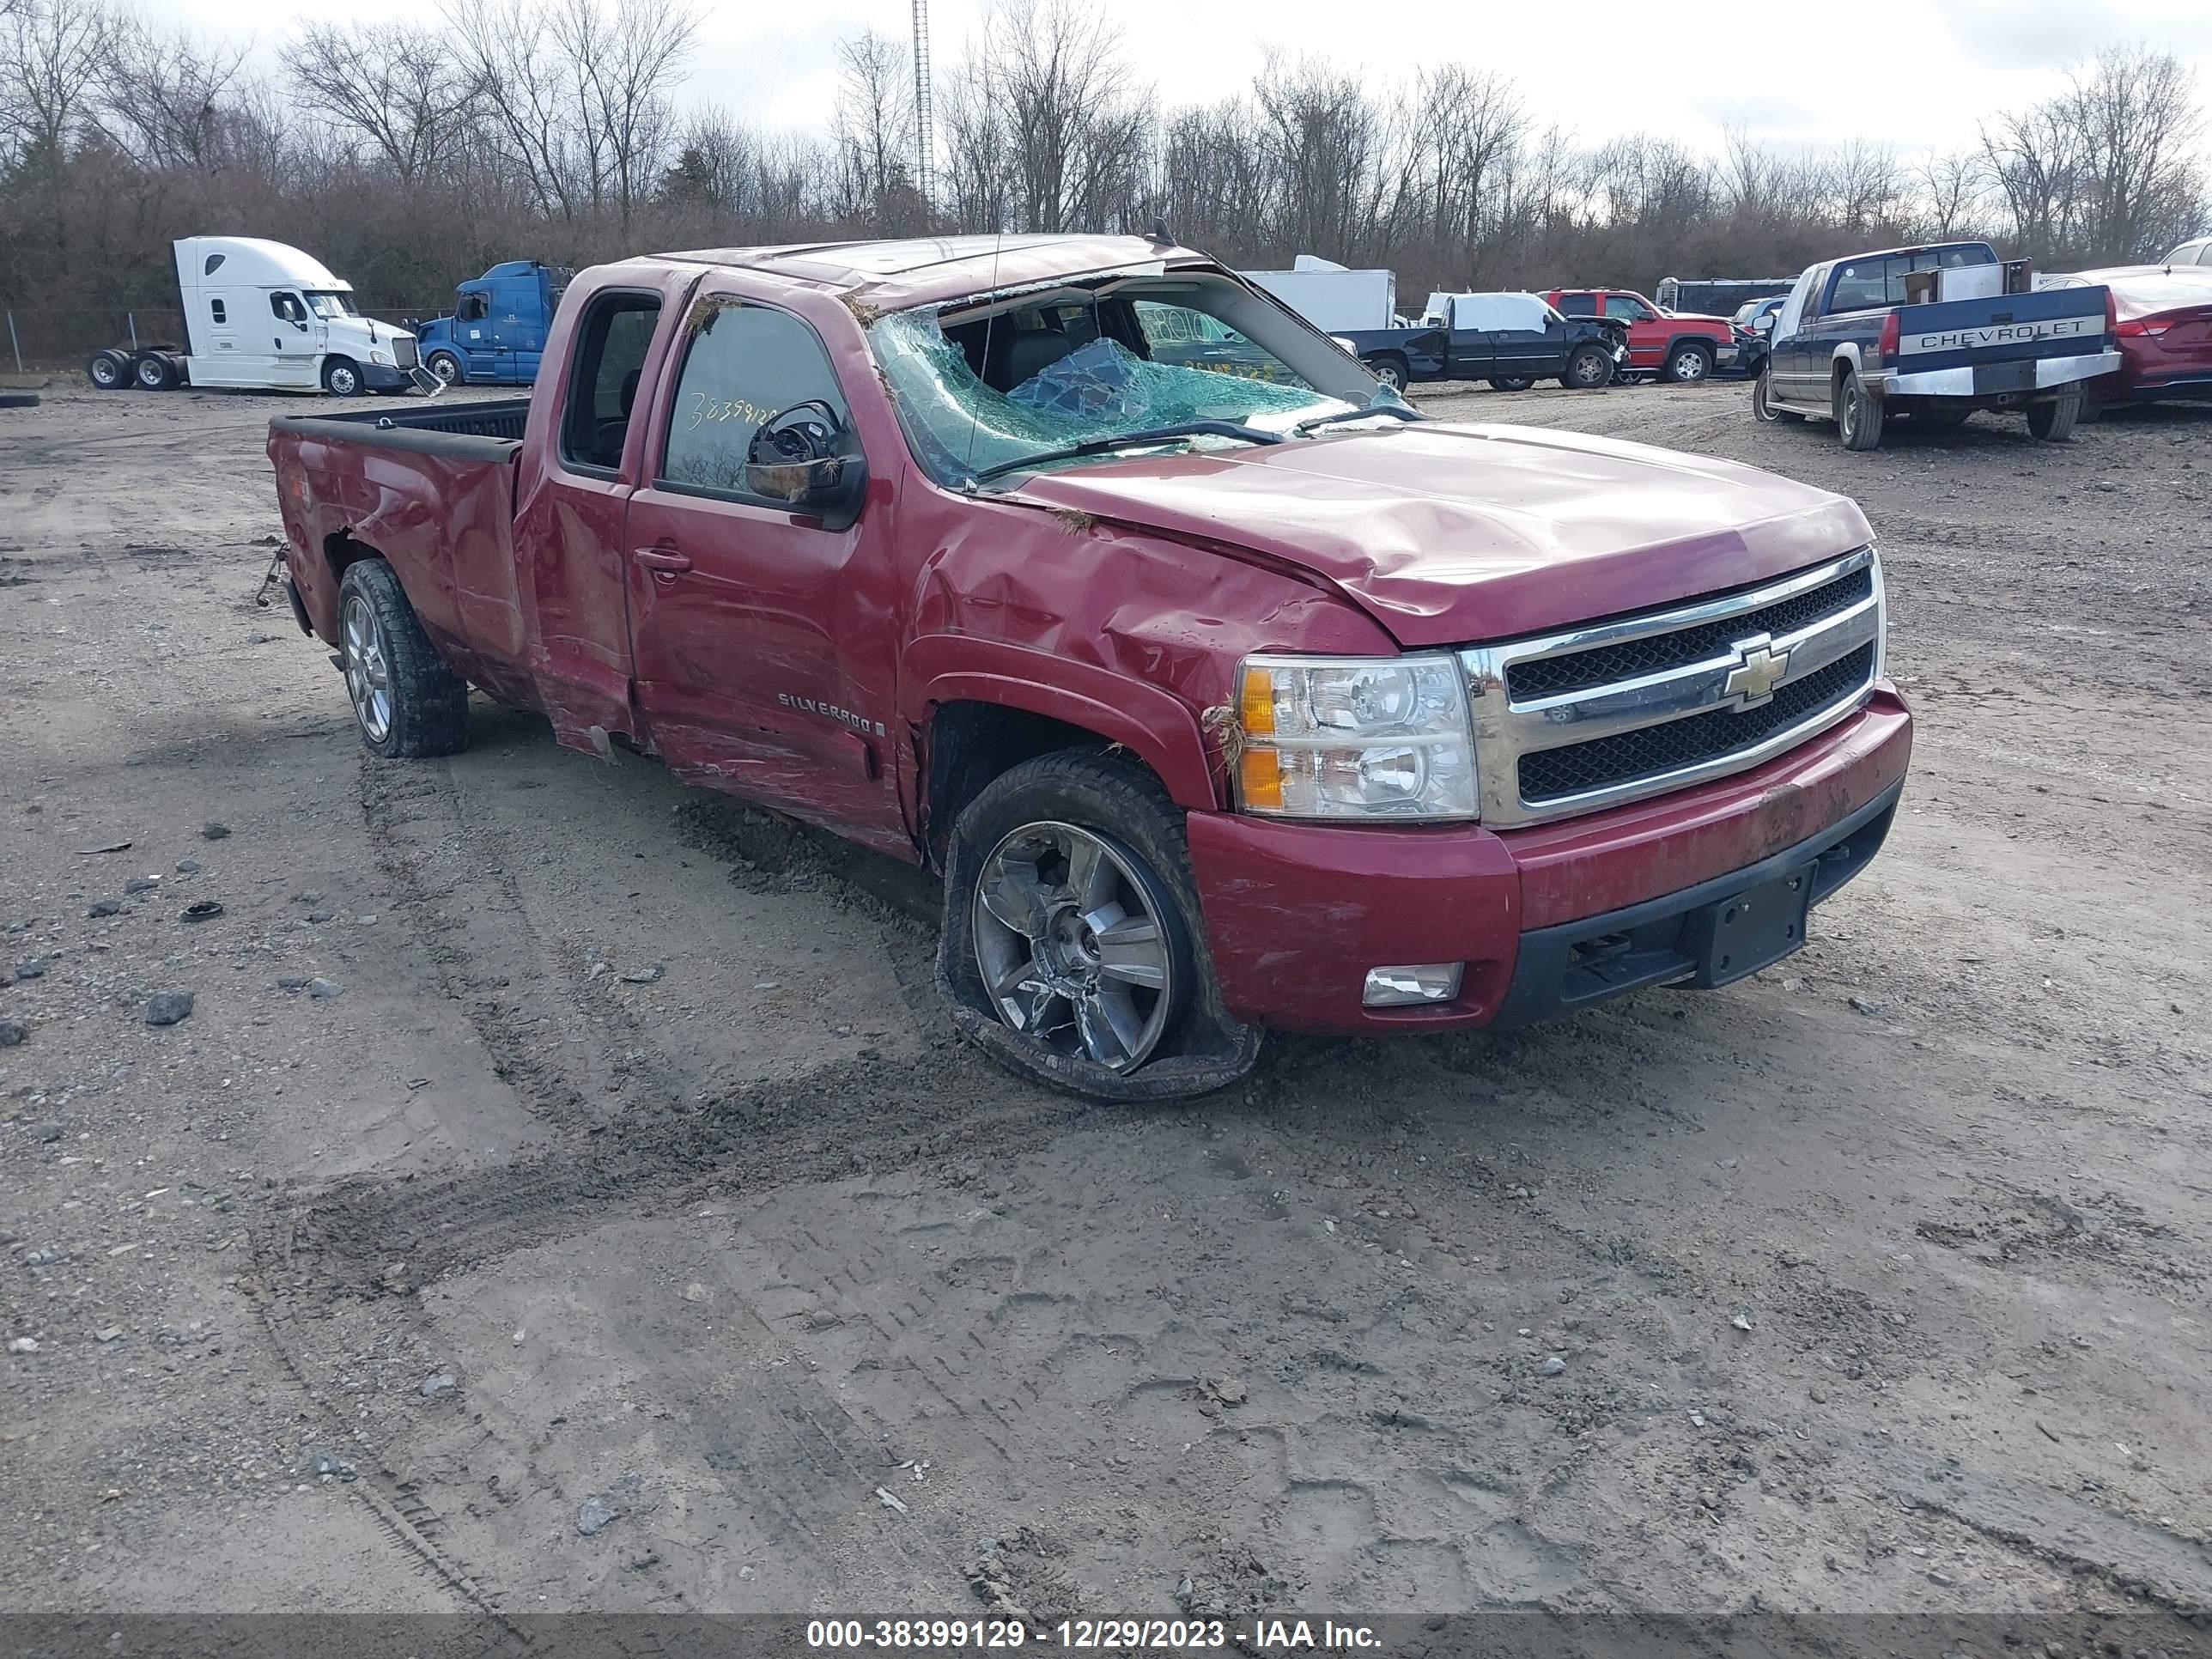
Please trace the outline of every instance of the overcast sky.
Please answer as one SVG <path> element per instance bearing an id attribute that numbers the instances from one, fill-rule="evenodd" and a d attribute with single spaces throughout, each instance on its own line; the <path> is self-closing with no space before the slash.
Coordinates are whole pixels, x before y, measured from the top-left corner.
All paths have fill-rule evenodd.
<path id="1" fill-rule="evenodd" d="M 1270 50 L 1361 65 L 1376 87 L 1407 83 L 1419 63 L 1454 59 L 1511 76 L 1539 122 L 1558 122 L 1586 141 L 1643 130 L 1711 147 L 1730 124 L 1776 141 L 1825 143 L 1853 137 L 1891 141 L 1908 151 L 1966 141 L 1982 113 L 2043 96 L 2059 84 L 2063 66 L 2108 43 L 2142 40 L 2189 59 L 2212 99 L 2212 0 L 1857 0 L 1837 21 L 1827 46 L 1814 47 L 1806 31 L 1809 14 L 1766 3 L 1679 9 L 1626 0 L 1407 4 L 1376 9 L 1324 0 L 1109 0 L 1132 67 L 1166 105 L 1212 100 L 1247 84 Z M 703 0 L 707 20 L 686 96 L 719 100 L 761 126 L 819 127 L 836 92 L 836 41 L 869 26 L 904 43 L 909 35 L 910 0 Z M 988 0 L 932 0 L 933 38 L 939 66 L 950 66 L 981 26 Z M 436 0 L 350 0 L 347 6 L 300 8 L 316 15 L 390 19 L 438 28 Z M 140 0 L 155 14 L 185 16 L 207 30 L 234 29 L 241 9 L 226 0 Z M 277 0 L 255 10 L 257 39 L 266 46 L 283 38 L 294 7 Z M 1763 39 L 1779 28 L 1789 74 L 1762 72 Z M 1808 89 L 1823 80 L 1834 88 L 1826 97 Z"/>

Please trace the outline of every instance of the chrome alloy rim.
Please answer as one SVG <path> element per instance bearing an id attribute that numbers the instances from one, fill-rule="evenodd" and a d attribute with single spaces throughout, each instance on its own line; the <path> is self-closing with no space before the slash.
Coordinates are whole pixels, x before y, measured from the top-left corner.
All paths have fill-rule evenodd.
<path id="1" fill-rule="evenodd" d="M 1686 351 L 1678 357 L 1675 367 L 1675 374 L 1678 380 L 1684 381 L 1696 381 L 1705 377 L 1705 361 L 1702 354 L 1695 351 Z"/>
<path id="2" fill-rule="evenodd" d="M 388 658 L 374 611 L 362 595 L 348 594 L 341 613 L 344 674 L 349 694 L 359 724 L 373 743 L 386 740 L 392 728 L 392 699 Z"/>
<path id="3" fill-rule="evenodd" d="M 354 395 L 359 386 L 359 377 L 356 372 L 343 366 L 333 368 L 330 375 L 330 389 L 336 396 L 348 397 Z"/>
<path id="4" fill-rule="evenodd" d="M 1157 1048 L 1182 994 L 1156 884 L 1116 843 L 1097 833 L 1056 821 L 1024 824 L 1005 836 L 984 859 L 972 908 L 975 956 L 987 994 L 1004 1023 L 1065 1055 L 1081 1056 L 1118 1073 L 1137 1067 Z"/>

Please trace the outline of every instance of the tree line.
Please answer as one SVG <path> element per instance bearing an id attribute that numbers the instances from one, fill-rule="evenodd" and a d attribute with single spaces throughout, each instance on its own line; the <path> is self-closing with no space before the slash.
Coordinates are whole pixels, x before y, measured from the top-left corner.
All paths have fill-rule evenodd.
<path id="1" fill-rule="evenodd" d="M 240 43 L 196 35 L 115 0 L 0 0 L 0 302 L 81 313 L 86 334 L 104 334 L 120 309 L 171 302 L 170 240 L 197 233 L 257 234 L 306 247 L 356 284 L 365 305 L 394 309 L 434 301 L 495 260 L 530 256 L 575 266 L 641 250 L 956 231 L 1145 230 L 1162 218 L 1177 238 L 1247 268 L 1286 264 L 1299 252 L 1397 270 L 1401 289 L 1655 283 L 1662 275 L 1788 276 L 1818 257 L 1893 241 L 1979 234 L 2054 270 L 2151 258 L 2212 223 L 2203 102 L 2189 69 L 2169 52 L 2118 43 L 2076 67 L 2055 96 L 1983 118 L 1974 143 L 1930 156 L 1863 139 L 1822 149 L 1779 148 L 1732 131 L 1713 153 L 1645 134 L 1586 143 L 1537 115 L 1528 90 L 1494 71 L 1444 63 L 1384 90 L 1326 59 L 1273 58 L 1247 87 L 1209 105 L 1161 108 L 1103 0 L 1007 0 L 939 77 L 930 178 L 920 177 L 907 43 L 863 32 L 840 43 L 838 92 L 814 131 L 763 131 L 722 106 L 678 101 L 700 34 L 694 0 L 451 0 L 434 25 L 304 21 L 263 69 Z"/>

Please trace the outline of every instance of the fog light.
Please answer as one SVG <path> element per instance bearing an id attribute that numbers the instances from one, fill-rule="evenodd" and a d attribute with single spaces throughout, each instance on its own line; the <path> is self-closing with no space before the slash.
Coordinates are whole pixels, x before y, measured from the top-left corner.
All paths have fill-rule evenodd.
<path id="1" fill-rule="evenodd" d="M 1446 1002 L 1458 994 L 1463 964 L 1456 963 L 1377 967 L 1367 972 L 1363 995 L 1363 1006 L 1386 1007 Z"/>

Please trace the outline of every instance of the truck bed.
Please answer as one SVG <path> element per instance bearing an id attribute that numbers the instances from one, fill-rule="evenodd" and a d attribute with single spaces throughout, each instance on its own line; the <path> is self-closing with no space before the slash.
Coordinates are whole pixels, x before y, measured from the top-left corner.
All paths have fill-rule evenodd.
<path id="1" fill-rule="evenodd" d="M 367 549 L 391 562 L 425 629 L 458 672 L 489 690 L 506 686 L 526 646 L 512 537 L 518 468 L 529 398 L 422 406 L 398 414 L 378 410 L 271 419 L 268 447 L 291 544 L 289 562 L 297 597 L 317 635 L 336 640 L 339 582 L 345 565 Z"/>

